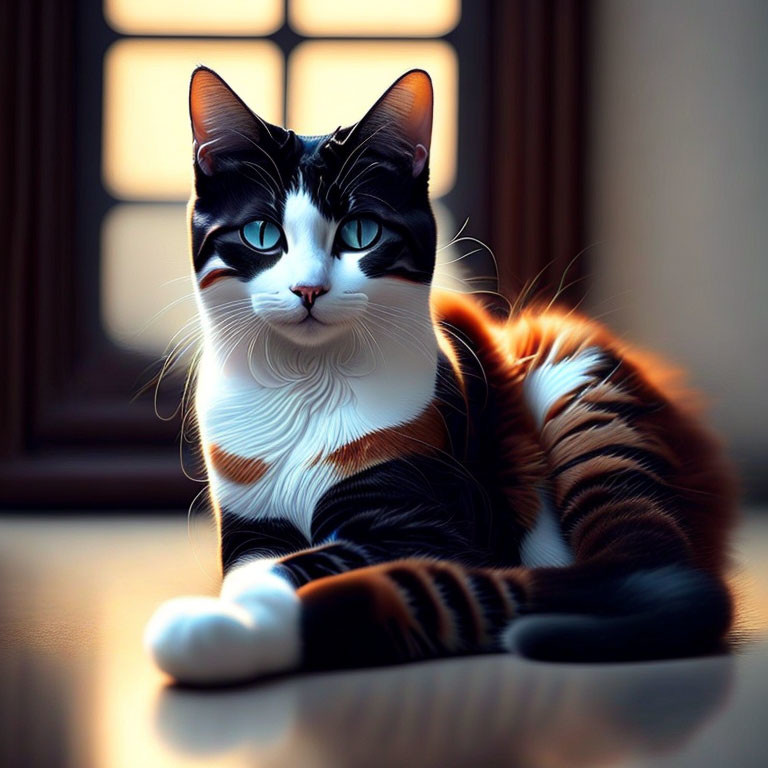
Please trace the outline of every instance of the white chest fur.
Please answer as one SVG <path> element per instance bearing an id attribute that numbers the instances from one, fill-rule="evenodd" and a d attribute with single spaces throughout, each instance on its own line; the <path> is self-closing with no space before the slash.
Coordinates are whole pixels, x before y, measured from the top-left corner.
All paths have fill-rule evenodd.
<path id="1" fill-rule="evenodd" d="M 253 377 L 226 376 L 219 366 L 201 362 L 196 401 L 201 433 L 204 443 L 236 457 L 262 461 L 266 470 L 256 483 L 236 482 L 217 471 L 209 460 L 208 469 L 212 492 L 218 504 L 230 513 L 247 519 L 280 518 L 288 520 L 309 537 L 313 512 L 318 500 L 341 477 L 333 465 L 321 459 L 340 447 L 370 432 L 410 421 L 424 409 L 434 396 L 436 356 L 405 354 L 402 344 L 378 364 L 365 361 L 352 369 L 337 365 L 327 359 L 318 358 L 282 381 L 260 382 Z"/>

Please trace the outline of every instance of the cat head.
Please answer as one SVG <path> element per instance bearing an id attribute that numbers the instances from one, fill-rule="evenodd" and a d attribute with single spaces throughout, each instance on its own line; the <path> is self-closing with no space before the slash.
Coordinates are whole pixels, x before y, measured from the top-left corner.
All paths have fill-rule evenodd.
<path id="1" fill-rule="evenodd" d="M 355 125 L 321 136 L 306 137 L 268 123 L 253 113 L 220 77 L 203 66 L 193 73 L 190 90 L 190 111 L 194 144 L 195 189 L 190 205 L 192 255 L 202 316 L 211 324 L 237 314 L 241 328 L 244 321 L 299 347 L 322 347 L 354 333 L 367 316 L 428 306 L 429 287 L 435 263 L 436 229 L 428 197 L 429 154 L 433 98 L 430 77 L 419 69 L 402 75 Z"/>

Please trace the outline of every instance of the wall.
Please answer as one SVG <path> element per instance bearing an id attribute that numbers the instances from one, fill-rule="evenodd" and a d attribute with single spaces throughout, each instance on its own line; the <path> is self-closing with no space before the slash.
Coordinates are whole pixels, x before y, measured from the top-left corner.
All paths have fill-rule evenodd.
<path id="1" fill-rule="evenodd" d="M 594 4 L 592 17 L 588 137 L 588 263 L 594 279 L 585 305 L 618 332 L 685 364 L 693 382 L 711 397 L 713 422 L 724 433 L 752 498 L 768 499 L 768 308 L 765 295 L 768 288 L 768 3 L 744 0 L 600 0 Z"/>

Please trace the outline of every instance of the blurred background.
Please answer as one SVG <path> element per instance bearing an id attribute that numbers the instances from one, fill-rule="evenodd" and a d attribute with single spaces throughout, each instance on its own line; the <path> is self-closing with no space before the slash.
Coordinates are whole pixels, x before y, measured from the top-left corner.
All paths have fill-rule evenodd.
<path id="1" fill-rule="evenodd" d="M 748 501 L 768 498 L 766 422 L 768 241 L 768 4 L 755 0 L 508 0 L 388 0 L 384 3 L 331 0 L 35 0 L 2 6 L 0 28 L 3 170 L 0 210 L 5 237 L 0 394 L 0 503 L 7 508 L 185 509 L 202 487 L 192 444 L 184 446 L 179 404 L 197 335 L 189 275 L 185 207 L 192 174 L 186 90 L 190 73 L 199 62 L 216 69 L 261 117 L 310 135 L 355 122 L 395 77 L 413 66 L 427 69 L 434 79 L 436 101 L 430 184 L 442 248 L 439 259 L 462 267 L 442 270 L 440 284 L 457 290 L 497 289 L 507 297 L 552 298 L 597 316 L 622 336 L 677 360 L 710 400 L 712 417 L 740 470 Z M 169 352 L 172 370 L 154 385 Z"/>

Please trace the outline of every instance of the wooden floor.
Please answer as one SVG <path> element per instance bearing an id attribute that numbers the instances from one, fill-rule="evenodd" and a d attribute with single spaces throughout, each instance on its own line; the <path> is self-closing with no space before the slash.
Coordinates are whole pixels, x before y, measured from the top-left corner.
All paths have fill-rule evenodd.
<path id="1" fill-rule="evenodd" d="M 386 669 L 290 677 L 213 693 L 171 688 L 143 655 L 140 639 L 144 622 L 160 600 L 182 593 L 215 593 L 218 580 L 212 532 L 203 520 L 188 527 L 184 516 L 129 518 L 70 518 L 57 515 L 0 518 L 0 767 L 151 768 L 158 766 L 275 766 L 325 768 L 356 766 L 502 766 L 557 768 L 629 766 L 745 768 L 768 765 L 768 644 L 756 638 L 735 656 L 669 662 L 603 666 L 534 664 L 509 656 L 450 660 Z M 768 623 L 768 515 L 749 517 L 737 541 L 742 624 L 757 638 Z"/>

